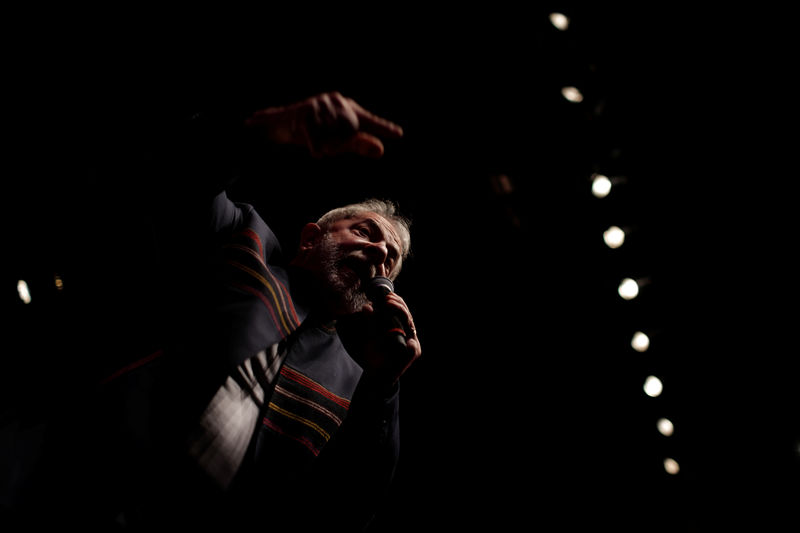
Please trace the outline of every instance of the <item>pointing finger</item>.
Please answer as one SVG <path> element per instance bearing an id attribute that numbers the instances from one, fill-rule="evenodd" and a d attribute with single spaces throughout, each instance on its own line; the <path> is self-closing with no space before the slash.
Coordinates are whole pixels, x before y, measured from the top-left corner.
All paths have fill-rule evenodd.
<path id="1" fill-rule="evenodd" d="M 393 139 L 399 138 L 403 136 L 403 129 L 398 125 L 388 120 L 378 116 L 366 110 L 357 103 L 351 99 L 348 99 L 359 120 L 360 130 L 382 137 Z"/>

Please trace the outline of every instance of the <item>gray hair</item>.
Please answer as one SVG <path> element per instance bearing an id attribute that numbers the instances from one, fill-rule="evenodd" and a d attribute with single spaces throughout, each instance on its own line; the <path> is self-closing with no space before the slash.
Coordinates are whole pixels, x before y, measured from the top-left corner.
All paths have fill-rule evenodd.
<path id="1" fill-rule="evenodd" d="M 348 205 L 330 210 L 316 222 L 323 230 L 327 230 L 334 223 L 340 220 L 355 217 L 367 212 L 376 213 L 392 223 L 399 237 L 402 248 L 401 256 L 404 261 L 410 253 L 410 220 L 400 214 L 396 203 L 390 200 L 383 200 L 373 198 L 357 203 Z"/>

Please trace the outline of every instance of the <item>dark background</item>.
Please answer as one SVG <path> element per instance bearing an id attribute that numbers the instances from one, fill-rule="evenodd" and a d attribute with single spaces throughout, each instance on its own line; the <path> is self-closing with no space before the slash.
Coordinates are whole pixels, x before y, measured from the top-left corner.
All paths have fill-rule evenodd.
<path id="1" fill-rule="evenodd" d="M 619 529 L 702 531 L 739 523 L 787 529 L 797 494 L 800 447 L 792 344 L 794 283 L 791 178 L 780 162 L 794 145 L 792 91 L 781 15 L 678 9 L 567 8 L 558 5 L 531 9 L 389 10 L 379 17 L 333 12 L 313 19 L 275 12 L 216 17 L 214 13 L 169 15 L 137 12 L 10 14 L 5 49 L 6 178 L 2 302 L 6 321 L 2 368 L 4 380 L 4 498 L 14 497 L 34 461 L 42 425 L 55 409 L 69 409 L 69 393 L 157 345 L 158 295 L 150 282 L 149 232 L 137 210 L 141 155 L 180 118 L 210 107 L 241 113 L 335 89 L 405 128 L 403 140 L 387 142 L 383 160 L 312 160 L 295 151 L 264 152 L 265 164 L 233 185 L 230 197 L 254 204 L 291 252 L 301 226 L 335 205 L 374 196 L 394 198 L 413 220 L 414 252 L 396 286 L 414 312 L 425 354 L 403 379 L 403 452 L 390 502 L 377 518 L 373 531 L 411 531 L 417 528 L 610 526 Z M 648 281 L 635 301 L 623 301 L 615 292 L 620 279 L 630 276 Z M 624 247 L 613 251 L 603 244 L 602 233 L 611 223 L 631 229 Z M 592 197 L 590 176 L 597 171 L 616 180 L 608 198 Z M 641 385 L 651 373 L 664 381 L 663 395 L 646 397 Z M 641 355 L 629 347 L 636 330 L 650 334 L 652 348 Z M 563 11 L 572 19 L 565 33 L 548 22 L 549 11 Z M 33 301 L 22 305 L 14 289 L 19 278 L 28 281 Z M 571 104 L 559 92 L 567 84 L 580 88 L 585 101 Z M 665 415 L 676 425 L 673 437 L 659 435 L 655 421 Z M 673 477 L 662 468 L 665 456 L 678 460 L 681 472 Z M 498 190 L 500 175 L 506 176 L 511 190 Z M 108 349 L 120 337 L 127 339 L 123 349 Z"/>

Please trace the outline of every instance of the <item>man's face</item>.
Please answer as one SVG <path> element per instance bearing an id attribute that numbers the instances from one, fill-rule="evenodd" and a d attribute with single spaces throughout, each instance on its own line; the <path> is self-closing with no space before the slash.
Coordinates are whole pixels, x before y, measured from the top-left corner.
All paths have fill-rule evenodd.
<path id="1" fill-rule="evenodd" d="M 326 283 L 341 300 L 340 306 L 345 313 L 359 312 L 368 301 L 363 289 L 366 281 L 376 276 L 383 276 L 393 279 L 399 272 L 401 264 L 401 248 L 400 239 L 393 225 L 383 217 L 374 213 L 365 213 L 355 217 L 336 221 L 323 236 L 319 244 L 319 251 L 322 268 L 321 274 Z"/>

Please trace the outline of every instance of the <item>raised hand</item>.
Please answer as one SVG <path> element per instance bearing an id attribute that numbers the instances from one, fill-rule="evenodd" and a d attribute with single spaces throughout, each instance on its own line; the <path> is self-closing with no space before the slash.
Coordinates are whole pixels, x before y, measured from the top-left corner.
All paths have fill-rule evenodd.
<path id="1" fill-rule="evenodd" d="M 318 157 L 350 153 L 372 158 L 380 158 L 384 152 L 384 146 L 381 139 L 394 139 L 402 137 L 403 131 L 401 127 L 366 110 L 353 100 L 345 97 L 336 91 L 317 95 L 297 103 L 286 106 L 268 108 L 255 113 L 245 122 L 248 127 L 260 129 L 267 139 L 276 143 L 306 146 L 313 157 Z"/>

